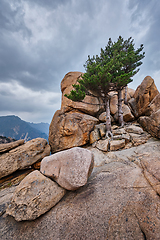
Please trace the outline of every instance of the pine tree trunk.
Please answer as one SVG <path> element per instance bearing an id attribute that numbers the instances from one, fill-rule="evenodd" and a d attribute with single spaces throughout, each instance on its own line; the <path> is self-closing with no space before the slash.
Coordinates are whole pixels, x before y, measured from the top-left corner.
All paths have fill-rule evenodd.
<path id="1" fill-rule="evenodd" d="M 110 135 L 111 139 L 113 137 L 111 128 L 111 124 L 110 109 L 110 101 L 109 97 L 105 99 L 105 103 L 106 113 L 106 137 L 108 138 Z"/>
<path id="2" fill-rule="evenodd" d="M 122 104 L 123 99 L 122 98 L 122 90 L 118 90 L 118 120 L 121 127 L 125 126 L 124 125 L 123 117 Z"/>
<path id="3" fill-rule="evenodd" d="M 125 93 L 124 102 L 127 106 L 128 105 L 127 98 L 127 92 L 128 88 L 126 84 L 125 89 Z"/>

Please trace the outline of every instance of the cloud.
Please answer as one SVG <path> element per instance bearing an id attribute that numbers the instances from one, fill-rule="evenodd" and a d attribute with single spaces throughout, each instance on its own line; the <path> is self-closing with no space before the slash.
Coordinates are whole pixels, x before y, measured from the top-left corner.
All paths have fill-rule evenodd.
<path id="1" fill-rule="evenodd" d="M 43 90 L 35 92 L 20 85 L 19 84 L 16 80 L 12 80 L 12 82 L 8 83 L 0 83 L 0 95 L 1 109 L 2 115 L 6 115 L 11 113 L 14 109 L 14 114 L 17 115 L 26 121 L 37 122 L 37 119 L 41 119 L 41 121 L 48 122 L 50 122 L 53 114 L 56 110 L 60 108 L 60 104 L 61 94 L 56 92 L 52 92 L 52 94 L 48 94 L 48 91 Z"/>
<path id="2" fill-rule="evenodd" d="M 48 96 L 58 96 L 53 99 L 60 102 L 60 83 L 66 73 L 70 71 L 84 71 L 83 65 L 87 59 L 88 55 L 95 55 L 100 53 L 100 49 L 105 47 L 110 37 L 115 42 L 120 34 L 125 40 L 131 36 L 135 39 L 135 46 L 139 47 L 142 42 L 144 44 L 146 55 L 144 62 L 139 73 L 134 77 L 134 81 L 131 86 L 135 89 L 146 75 L 156 76 L 155 82 L 159 85 L 158 73 L 160 68 L 159 27 L 160 18 L 159 14 L 160 8 L 160 4 L 158 0 L 153 1 L 127 0 L 122 1 L 118 0 L 113 1 L 98 0 L 100 1 L 86 0 L 77 1 L 75 0 L 56 0 L 52 1 L 40 0 L 16 0 L 12 1 L 6 0 L 0 0 L 0 25 L 1 29 L 0 36 L 0 70 L 1 100 L 7 93 L 5 86 L 11 88 L 15 87 L 15 91 L 21 91 L 29 94 L 31 101 L 27 104 L 22 100 L 23 112 L 29 113 L 27 118 L 32 118 L 31 109 L 39 111 L 37 103 L 32 106 L 32 102 L 36 101 L 37 93 L 39 97 L 44 99 L 43 109 L 45 109 L 44 104 L 49 102 Z M 10 90 L 10 103 L 12 106 L 12 110 L 3 104 L 0 108 L 0 114 L 4 113 L 4 108 L 13 114 L 18 110 L 20 114 L 22 109 L 17 110 L 16 97 Z M 48 116 L 52 115 L 57 108 L 55 107 L 44 110 Z M 34 120 L 39 121 L 43 118 L 43 114 L 39 113 L 38 118 L 34 117 Z M 21 93 L 18 100 L 23 99 Z"/>

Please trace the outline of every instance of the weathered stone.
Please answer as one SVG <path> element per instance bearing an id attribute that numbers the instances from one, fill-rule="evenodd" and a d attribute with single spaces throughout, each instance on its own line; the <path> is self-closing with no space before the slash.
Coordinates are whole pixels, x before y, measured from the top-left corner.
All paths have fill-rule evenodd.
<path id="1" fill-rule="evenodd" d="M 133 115 L 137 118 L 139 116 L 136 106 L 136 99 L 135 98 L 131 98 L 128 102 L 129 105 L 132 111 Z"/>
<path id="2" fill-rule="evenodd" d="M 131 141 L 133 145 L 134 146 L 138 146 L 138 145 L 146 143 L 149 137 L 148 138 L 148 134 L 147 136 L 144 132 L 144 134 L 140 134 L 130 133 L 129 136 L 130 134 Z"/>
<path id="3" fill-rule="evenodd" d="M 95 125 L 94 129 L 98 129 L 99 133 L 100 133 L 100 137 L 104 137 L 106 134 L 106 125 L 102 123 L 101 124 Z"/>
<path id="4" fill-rule="evenodd" d="M 110 95 L 111 96 L 110 103 L 110 110 L 112 115 L 115 115 L 118 110 L 118 99 L 117 92 L 111 92 Z M 129 101 L 133 96 L 135 92 L 135 90 L 128 88 L 127 91 L 127 101 Z M 124 100 L 125 94 L 125 89 L 123 89 L 122 92 L 122 97 Z"/>
<path id="5" fill-rule="evenodd" d="M 133 99 L 134 93 L 135 95 L 135 90 L 130 88 L 129 87 L 127 91 L 128 95 L 127 93 L 127 98 L 128 102 L 132 97 Z M 129 98 L 128 96 L 129 94 Z"/>
<path id="6" fill-rule="evenodd" d="M 112 130 L 113 135 L 119 135 L 126 134 L 126 132 L 124 128 L 116 128 L 118 129 Z"/>
<path id="7" fill-rule="evenodd" d="M 156 96 L 148 106 L 145 111 L 145 115 L 149 116 L 153 113 L 159 110 L 160 108 L 160 93 L 157 95 Z"/>
<path id="8" fill-rule="evenodd" d="M 134 120 L 134 116 L 133 116 L 129 107 L 127 106 L 129 105 L 124 105 L 126 104 L 122 105 L 123 117 L 123 118 L 125 122 L 130 122 Z"/>
<path id="9" fill-rule="evenodd" d="M 104 122 L 106 122 L 106 112 L 102 112 L 104 113 L 101 113 L 99 117 L 99 121 Z M 110 115 L 111 121 L 113 124 L 114 120 L 114 119 L 112 115 Z"/>
<path id="10" fill-rule="evenodd" d="M 62 188 L 56 183 L 42 175 L 38 170 L 35 170 L 35 171 L 31 173 L 25 178 L 22 181 L 16 189 L 14 193 L 10 203 L 6 211 L 7 214 L 13 216 L 17 221 L 28 220 L 33 220 L 35 219 L 46 212 L 50 209 L 57 203 L 60 201 L 60 200 L 64 195 L 66 191 Z"/>
<path id="11" fill-rule="evenodd" d="M 96 148 L 102 151 L 107 152 L 109 147 L 109 140 L 107 139 L 103 139 L 105 140 L 99 140 L 96 144 Z"/>
<path id="12" fill-rule="evenodd" d="M 111 140 L 110 143 L 110 151 L 115 151 L 121 149 L 125 147 L 125 140 L 123 139 L 121 140 Z"/>
<path id="13" fill-rule="evenodd" d="M 126 122 L 130 122 L 134 120 L 134 116 L 132 114 L 130 109 L 128 105 L 123 104 L 122 106 L 123 116 L 123 120 Z M 118 110 L 114 115 L 114 120 L 118 122 Z"/>
<path id="14" fill-rule="evenodd" d="M 160 138 L 160 108 L 157 112 L 153 112 L 149 117 L 147 116 L 143 116 L 139 118 L 139 121 L 143 128 L 153 136 L 153 137 Z"/>
<path id="15" fill-rule="evenodd" d="M 97 141 L 101 138 L 100 135 L 99 128 L 98 130 L 97 128 L 93 130 L 90 134 L 90 144 L 91 144 Z"/>
<path id="16" fill-rule="evenodd" d="M 89 150 L 77 147 L 74 148 L 56 153 L 50 156 L 46 157 L 42 160 L 41 165 L 40 171 L 45 175 L 55 180 L 59 185 L 68 190 L 75 190 L 85 185 L 92 171 L 94 165 L 94 161 L 92 153 Z"/>
<path id="17" fill-rule="evenodd" d="M 94 117 L 78 112 L 74 112 L 64 113 L 62 111 L 58 110 L 55 114 L 50 125 L 49 132 L 49 143 L 51 147 L 51 152 L 54 153 L 62 150 L 67 149 L 78 146 L 82 146 L 89 142 L 89 136 L 94 127 L 94 125 L 98 123 L 98 119 Z"/>
<path id="18" fill-rule="evenodd" d="M 33 169 L 29 168 L 31 169 L 22 170 L 11 174 L 11 175 L 4 177 L 1 179 L 0 180 L 0 189 L 2 189 L 9 188 L 9 187 L 18 185 L 27 175 L 33 171 Z"/>
<path id="19" fill-rule="evenodd" d="M 133 125 L 128 125 L 130 126 L 126 126 L 125 129 L 128 133 L 131 133 L 140 134 L 144 133 L 143 129 L 140 127 Z"/>
<path id="20" fill-rule="evenodd" d="M 5 152 L 6 152 L 23 144 L 24 144 L 24 139 L 20 139 L 22 140 L 18 140 L 13 142 L 2 144 L 0 144 L 0 153 Z"/>
<path id="21" fill-rule="evenodd" d="M 113 140 L 122 140 L 122 135 L 115 135 L 114 137 L 113 135 Z"/>
<path id="22" fill-rule="evenodd" d="M 155 85 L 154 81 L 150 76 L 146 76 L 148 77 L 145 77 L 141 84 L 138 86 L 135 92 L 134 96 L 136 103 L 136 107 L 138 114 L 138 116 L 140 116 L 144 114 L 146 109 L 151 102 L 155 97 L 155 96 L 159 94 L 159 92 Z"/>
<path id="23" fill-rule="evenodd" d="M 61 83 L 62 98 L 61 105 L 61 110 L 64 112 L 69 111 L 73 109 L 78 109 L 78 110 L 93 116 L 97 113 L 98 113 L 100 109 L 104 109 L 102 105 L 99 105 L 100 102 L 99 102 L 98 98 L 90 96 L 86 96 L 83 101 L 84 102 L 75 102 L 65 97 L 65 94 L 69 94 L 73 88 L 72 84 L 77 84 L 77 81 L 79 77 L 84 73 L 81 72 L 70 72 L 66 74 Z"/>
<path id="24" fill-rule="evenodd" d="M 41 138 L 37 138 L 35 139 L 34 139 L 25 143 L 25 144 L 13 149 L 7 153 L 2 154 L 0 157 L 0 178 L 4 177 L 16 171 L 16 170 L 25 169 L 25 168 L 30 166 L 34 163 L 40 160 L 46 156 L 50 154 L 50 147 L 47 143 L 47 140 Z"/>
<path id="25" fill-rule="evenodd" d="M 118 239 L 137 240 L 152 239 L 156 240 L 160 239 L 160 202 L 159 197 L 154 189 L 157 185 L 151 185 L 144 173 L 139 156 L 147 152 L 155 158 L 154 152 L 160 153 L 160 141 L 156 141 L 152 139 L 148 143 L 132 148 L 114 152 L 103 152 L 95 148 L 92 149 L 98 165 L 85 186 L 74 192 L 68 191 L 64 198 L 60 202 L 38 219 L 31 221 L 16 222 L 14 218 L 8 216 L 4 213 L 0 219 L 0 239 L 9 240 L 15 240 L 30 239 L 38 239 L 42 240 L 47 239 L 57 240 L 58 239 L 62 240 L 74 239 L 78 240 L 83 239 L 91 240 L 96 239 Z M 10 199 L 9 194 L 2 193 L 6 199 L 3 204 Z M 160 182 L 157 178 L 156 184 Z M 145 156 L 146 160 L 150 155 Z"/>
<path id="26" fill-rule="evenodd" d="M 126 144 L 130 142 L 130 136 L 127 132 L 126 134 L 122 134 L 122 138 L 126 140 L 125 141 Z"/>
<path id="27" fill-rule="evenodd" d="M 110 95 L 111 95 L 110 104 L 110 111 L 113 116 L 118 110 L 118 100 L 117 93 L 115 92 L 111 92 Z"/>

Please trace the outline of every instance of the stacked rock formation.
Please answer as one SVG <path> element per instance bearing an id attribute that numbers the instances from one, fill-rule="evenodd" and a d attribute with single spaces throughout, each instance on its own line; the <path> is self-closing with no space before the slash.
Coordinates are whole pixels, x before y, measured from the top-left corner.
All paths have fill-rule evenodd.
<path id="1" fill-rule="evenodd" d="M 63 151 L 47 157 L 43 158 L 41 165 L 40 171 L 36 170 L 32 172 L 23 179 L 16 189 L 6 211 L 7 214 L 13 216 L 17 221 L 28 220 L 33 220 L 35 219 L 49 210 L 58 203 L 65 194 L 66 190 L 75 190 L 85 185 L 93 169 L 94 163 L 93 154 L 89 150 L 77 147 L 71 149 Z"/>
<path id="2" fill-rule="evenodd" d="M 94 104 L 99 104 L 100 100 L 96 98 L 87 96 L 84 100 L 84 103 L 80 102 L 74 102 L 63 95 L 68 94 L 73 89 L 72 84 L 76 84 L 78 79 L 82 73 L 80 72 L 69 72 L 64 78 L 61 83 L 62 99 L 61 110 L 58 110 L 53 117 L 52 121 L 50 125 L 49 136 L 49 143 L 51 147 L 51 151 L 52 153 L 78 146 L 83 146 L 88 143 L 92 143 L 99 140 L 105 136 L 105 124 L 101 124 L 106 121 L 106 114 L 103 109 L 102 105 L 91 105 Z M 142 127 L 147 131 L 153 136 L 159 138 L 160 136 L 160 113 L 159 100 L 160 96 L 152 78 L 147 76 L 140 85 L 135 91 L 129 88 L 127 93 L 128 105 L 123 104 L 122 108 L 123 110 L 123 117 L 125 122 L 131 122 L 138 120 Z M 110 92 L 111 97 L 110 104 L 111 117 L 112 123 L 116 123 L 118 119 L 118 100 L 117 96 L 115 92 Z M 119 144 L 120 148 L 125 147 L 127 143 L 129 147 L 137 145 L 138 136 L 129 136 L 125 132 L 124 136 L 119 137 L 121 138 Z M 148 139 L 148 135 L 144 134 L 140 136 L 139 142 L 144 143 Z M 111 150 L 114 142 L 111 142 Z M 108 144 L 106 140 L 105 145 Z M 123 99 L 124 97 L 124 91 L 123 93 Z M 115 135 L 114 138 L 118 138 Z M 128 137 L 131 139 L 128 141 Z M 128 143 L 130 142 L 130 146 Z"/>

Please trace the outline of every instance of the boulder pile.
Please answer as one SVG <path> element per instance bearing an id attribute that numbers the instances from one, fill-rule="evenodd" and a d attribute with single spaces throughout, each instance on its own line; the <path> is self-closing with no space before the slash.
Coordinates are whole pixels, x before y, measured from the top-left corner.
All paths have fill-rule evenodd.
<path id="1" fill-rule="evenodd" d="M 105 128 L 106 114 L 102 105 L 93 105 L 102 102 L 95 97 L 86 96 L 84 103 L 80 102 L 75 102 L 65 97 L 65 94 L 69 94 L 73 88 L 72 84 L 76 84 L 82 73 L 80 72 L 68 72 L 65 76 L 61 83 L 62 99 L 61 110 L 59 110 L 54 114 L 49 131 L 49 145 L 50 143 L 52 153 L 78 146 L 83 146 L 89 143 L 93 143 L 99 140 L 105 136 Z M 132 89 L 128 88 L 127 95 L 128 105 L 122 104 L 124 122 L 128 123 L 138 121 L 142 127 L 154 137 L 160 138 L 160 103 L 159 105 L 160 96 L 153 79 L 151 77 L 147 76 L 137 88 L 136 91 Z M 113 141 L 110 143 L 110 149 L 119 149 L 125 147 L 129 147 L 136 146 L 136 144 L 145 143 L 149 136 L 144 132 L 138 135 L 128 134 L 126 127 L 122 136 L 117 137 L 118 134 L 115 134 Z M 112 125 L 115 124 L 118 118 L 118 98 L 116 92 L 111 92 L 110 107 Z M 104 145 L 109 147 L 107 141 L 102 145 Z M 120 147 L 114 147 L 116 143 Z M 115 140 L 119 140 L 120 142 L 115 142 Z M 123 91 L 123 99 L 125 93 Z"/>
<path id="2" fill-rule="evenodd" d="M 6 213 L 14 217 L 17 221 L 28 220 L 33 220 L 35 219 L 49 210 L 59 202 L 65 194 L 67 190 L 75 190 L 85 185 L 93 169 L 94 163 L 93 154 L 89 150 L 77 147 L 71 149 L 60 152 L 44 158 L 42 159 L 40 171 L 36 170 L 27 175 L 16 188 L 12 198 L 7 208 Z"/>

